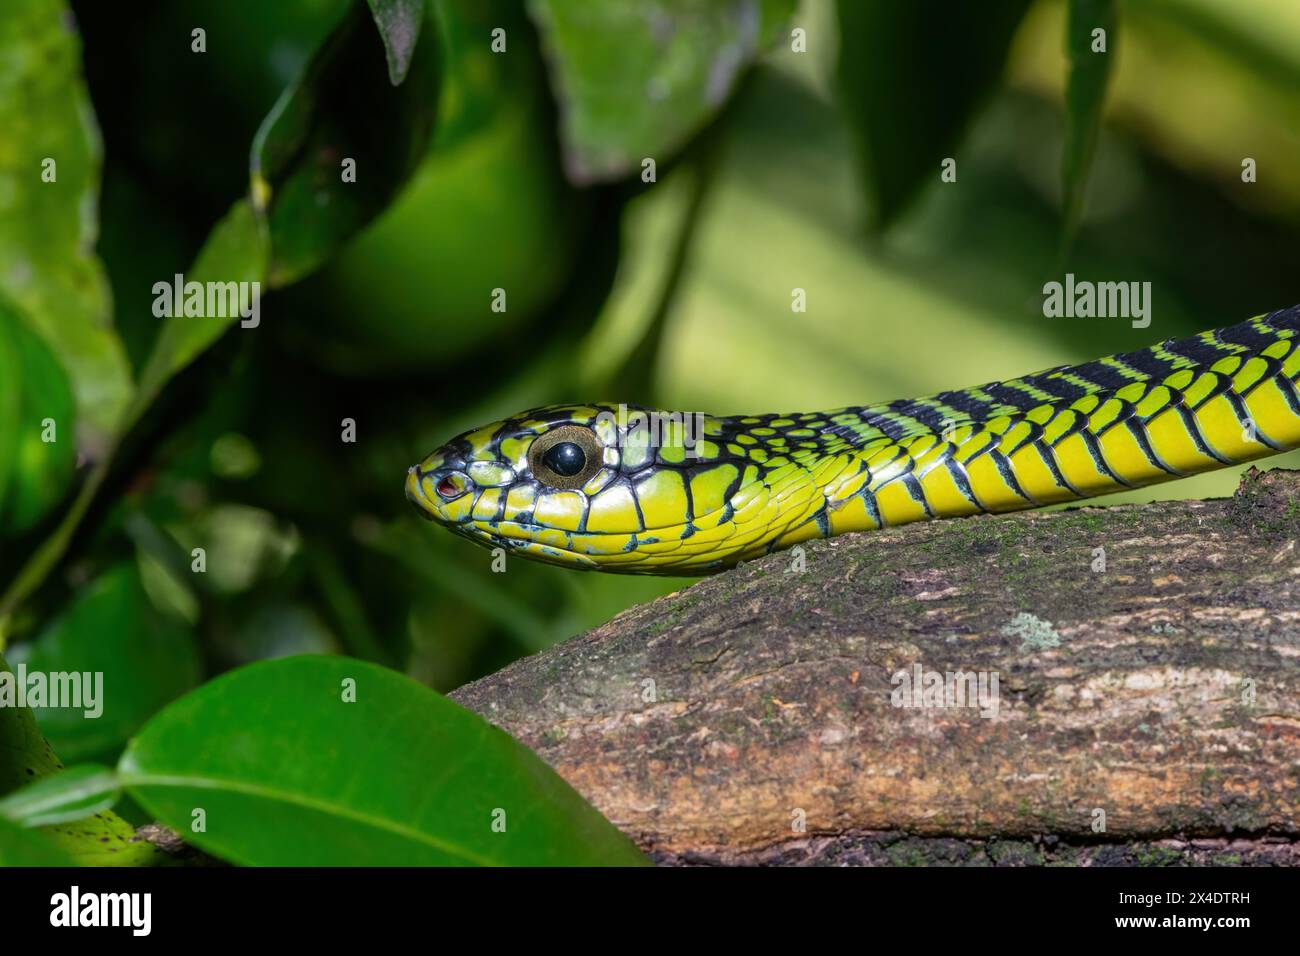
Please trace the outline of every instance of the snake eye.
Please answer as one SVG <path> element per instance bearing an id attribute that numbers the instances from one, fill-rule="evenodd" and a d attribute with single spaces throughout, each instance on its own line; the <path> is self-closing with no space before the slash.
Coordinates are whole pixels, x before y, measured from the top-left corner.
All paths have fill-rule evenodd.
<path id="1" fill-rule="evenodd" d="M 553 428 L 539 436 L 532 444 L 528 453 L 528 463 L 534 477 L 552 488 L 567 489 L 581 488 L 602 468 L 604 457 L 604 447 L 590 428 L 572 424 L 565 424 Z"/>
<path id="2" fill-rule="evenodd" d="M 554 472 L 560 476 L 571 477 L 582 471 L 586 463 L 586 454 L 575 442 L 561 442 L 548 449 L 542 457 L 542 461 Z"/>

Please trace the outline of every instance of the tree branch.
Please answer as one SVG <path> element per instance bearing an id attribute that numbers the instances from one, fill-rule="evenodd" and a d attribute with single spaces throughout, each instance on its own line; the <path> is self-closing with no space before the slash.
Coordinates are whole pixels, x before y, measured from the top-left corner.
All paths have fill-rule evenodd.
<path id="1" fill-rule="evenodd" d="M 1300 863 L 1300 472 L 1251 470 L 1232 499 L 1069 510 L 921 524 L 808 544 L 801 572 L 796 552 L 772 555 L 624 613 L 605 625 L 467 686 L 453 696 L 529 745 L 614 822 L 663 862 L 877 862 Z M 895 700 L 919 668 L 920 674 L 983 673 L 985 697 L 979 706 L 960 706 L 957 683 L 909 708 Z"/>

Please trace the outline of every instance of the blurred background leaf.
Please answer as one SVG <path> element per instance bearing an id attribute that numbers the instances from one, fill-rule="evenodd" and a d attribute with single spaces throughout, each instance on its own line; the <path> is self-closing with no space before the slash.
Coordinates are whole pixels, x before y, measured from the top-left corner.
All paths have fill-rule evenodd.
<path id="1" fill-rule="evenodd" d="M 101 675 L 102 685 L 97 716 L 87 717 L 87 707 L 40 707 L 35 712 L 40 729 L 63 761 L 114 760 L 128 739 L 154 712 L 198 683 L 201 671 L 199 655 L 185 623 L 163 616 L 148 599 L 134 563 L 122 563 L 109 568 L 77 595 L 65 612 L 44 628 L 34 641 L 15 647 L 10 656 L 15 663 L 25 663 L 29 671 Z"/>
<path id="2" fill-rule="evenodd" d="M 566 166 L 571 180 L 578 184 L 621 178 L 638 169 L 645 157 L 663 165 L 719 110 L 752 60 L 771 42 L 794 10 L 794 0 L 729 0 L 717 3 L 699 3 L 692 0 L 606 0 L 600 3 L 574 3 L 567 0 L 528 0 L 528 7 L 543 36 L 557 97 L 561 100 Z"/>
<path id="3" fill-rule="evenodd" d="M 404 193 L 380 219 L 348 246 L 314 284 L 294 290 L 295 305 L 320 317 L 319 324 L 289 332 L 295 345 L 340 374 L 378 376 L 396 371 L 429 374 L 539 320 L 552 307 L 583 264 L 581 256 L 595 223 L 597 197 L 572 189 L 562 175 L 540 53 L 518 2 L 438 5 L 434 6 L 444 68 L 435 139 Z M 514 41 L 508 56 L 492 54 L 487 39 L 494 25 L 508 30 Z M 493 311 L 490 302 L 495 288 L 506 290 L 506 310 Z"/>
<path id="4" fill-rule="evenodd" d="M 984 104 L 1000 80 L 1014 33 L 1031 0 L 989 0 L 979 3 L 951 3 L 944 0 L 838 0 L 840 42 L 838 76 L 844 105 L 860 145 L 873 227 L 879 230 L 892 225 L 927 183 L 939 181 L 941 161 L 953 157 L 978 108 Z"/>
<path id="5" fill-rule="evenodd" d="M 47 837 L 23 827 L 6 819 L 0 819 L 0 866 L 11 867 L 52 867 L 77 865 L 75 859 Z"/>
<path id="6" fill-rule="evenodd" d="M 340 245 L 384 209 L 404 185 L 423 153 L 434 124 L 440 78 L 438 47 L 431 37 L 415 48 L 404 83 L 394 89 L 364 8 L 357 3 L 316 53 L 300 81 L 281 97 L 254 139 L 251 156 L 252 196 L 256 213 L 265 215 L 273 252 L 267 278 L 273 286 L 287 285 L 312 271 Z"/>
<path id="7" fill-rule="evenodd" d="M 29 328 L 21 312 L 0 292 L 0 537 L 26 531 L 39 521 L 62 499 L 72 479 L 76 460 L 74 400 L 66 372 L 39 334 Z"/>
<path id="8" fill-rule="evenodd" d="M 120 789 L 114 773 L 106 767 L 93 764 L 81 764 L 38 779 L 0 799 L 0 817 L 29 828 L 80 820 L 111 807 L 120 796 Z"/>
<path id="9" fill-rule="evenodd" d="M 101 453 L 131 394 L 131 377 L 124 350 L 112 326 L 109 290 L 103 268 L 93 252 L 98 233 L 101 142 L 82 78 L 79 40 L 63 0 L 9 0 L 0 21 L 0 127 L 5 131 L 0 160 L 0 292 L 8 293 L 26 312 L 34 329 L 48 342 L 70 378 L 77 405 L 81 449 L 93 458 Z"/>
<path id="10" fill-rule="evenodd" d="M 408 71 L 424 18 L 424 0 L 367 0 L 384 45 L 390 81 L 394 87 L 403 82 Z"/>
<path id="11" fill-rule="evenodd" d="M 237 306 L 233 302 L 227 309 L 228 315 L 185 315 L 179 301 L 173 303 L 173 314 L 163 320 L 150 356 L 141 373 L 139 393 L 132 407 L 132 420 L 144 412 L 168 380 L 187 366 L 235 323 L 243 324 L 242 311 L 250 307 L 252 298 L 241 289 Z M 235 204 L 228 215 L 217 224 L 188 272 L 183 273 L 186 285 L 192 282 L 202 285 L 209 282 L 251 284 L 262 280 L 268 268 L 268 239 L 265 228 L 247 201 L 241 200 Z"/>
<path id="12" fill-rule="evenodd" d="M 1062 229 L 1062 248 L 1067 251 L 1078 228 L 1085 200 L 1087 180 L 1099 136 L 1106 90 L 1115 54 L 1113 44 L 1117 38 L 1117 0 L 1069 0 L 1065 43 L 1069 65 L 1066 95 L 1067 127 L 1063 167 L 1064 209 Z"/>
<path id="13" fill-rule="evenodd" d="M 136 737 L 118 765 L 121 781 L 157 818 L 189 834 L 193 808 L 204 807 L 207 828 L 188 837 L 221 859 L 246 865 L 633 865 L 647 862 L 634 845 L 530 751 L 481 718 L 393 671 L 349 659 L 306 656 L 248 666 L 202 687 L 161 712 Z M 225 746 L 215 749 L 208 742 L 219 737 Z"/>
<path id="14" fill-rule="evenodd" d="M 141 373 L 140 384 L 119 426 L 125 429 L 138 423 L 171 377 L 189 363 L 239 317 L 238 310 L 232 315 L 192 316 L 175 312 L 163 324 L 152 352 Z M 6 628 L 8 618 L 42 583 L 64 555 L 109 473 L 119 436 L 115 435 L 103 456 L 90 471 L 61 520 L 20 565 L 12 582 L 0 597 L 0 636 Z M 190 281 L 257 282 L 265 270 L 266 248 L 262 224 L 253 215 L 246 201 L 240 201 L 227 218 L 217 225 L 195 264 Z M 52 390 L 58 381 L 51 372 L 44 387 Z M 48 460 L 51 453 L 41 451 L 37 466 Z M 245 290 L 240 289 L 240 302 L 244 302 Z"/>
<path id="15" fill-rule="evenodd" d="M 159 861 L 161 853 L 149 843 L 136 840 L 134 828 L 111 810 L 99 810 L 89 817 L 70 823 L 52 824 L 31 832 L 39 834 L 37 841 L 26 841 L 0 834 L 0 841 L 10 848 L 0 852 L 37 853 L 37 844 L 48 842 L 79 865 L 127 866 L 152 864 Z M 38 728 L 31 708 L 24 706 L 0 706 L 0 797 L 61 771 L 63 767 Z M 0 672 L 12 672 L 4 658 L 0 656 Z M 9 821 L 0 821 L 7 828 Z"/>

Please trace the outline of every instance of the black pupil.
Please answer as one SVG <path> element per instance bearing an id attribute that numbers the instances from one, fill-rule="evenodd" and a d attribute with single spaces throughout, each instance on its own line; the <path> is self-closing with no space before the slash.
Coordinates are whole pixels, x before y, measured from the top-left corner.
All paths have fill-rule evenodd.
<path id="1" fill-rule="evenodd" d="M 556 444 L 545 452 L 542 460 L 547 467 L 560 476 L 570 477 L 579 473 L 585 465 L 585 454 L 580 446 L 571 442 L 562 442 Z"/>

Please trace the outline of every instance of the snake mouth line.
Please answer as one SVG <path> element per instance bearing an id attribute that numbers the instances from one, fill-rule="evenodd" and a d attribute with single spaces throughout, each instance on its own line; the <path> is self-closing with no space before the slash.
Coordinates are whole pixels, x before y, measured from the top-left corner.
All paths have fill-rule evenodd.
<path id="1" fill-rule="evenodd" d="M 455 534 L 480 546 L 491 548 L 500 548 L 508 554 L 522 554 L 542 562 L 582 570 L 595 570 L 600 567 L 599 563 L 588 555 L 552 544 L 543 545 L 524 538 L 513 538 L 490 531 L 480 525 L 466 524 L 448 524 L 447 528 Z"/>

